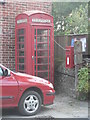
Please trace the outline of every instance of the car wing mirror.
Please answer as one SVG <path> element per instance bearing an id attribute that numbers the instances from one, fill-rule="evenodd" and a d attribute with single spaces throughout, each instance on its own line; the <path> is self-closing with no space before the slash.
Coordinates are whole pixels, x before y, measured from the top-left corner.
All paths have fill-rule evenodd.
<path id="1" fill-rule="evenodd" d="M 9 70 L 5 69 L 4 74 L 4 76 L 8 76 L 8 71 Z"/>

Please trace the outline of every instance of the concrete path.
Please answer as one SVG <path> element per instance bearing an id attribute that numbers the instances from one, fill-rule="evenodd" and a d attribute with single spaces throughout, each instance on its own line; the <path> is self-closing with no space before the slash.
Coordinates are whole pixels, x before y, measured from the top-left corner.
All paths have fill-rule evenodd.
<path id="1" fill-rule="evenodd" d="M 33 116 L 22 116 L 19 114 L 17 109 L 4 109 L 3 112 L 3 118 L 88 118 L 88 102 L 84 101 L 85 102 L 77 100 L 69 97 L 69 96 L 64 95 L 66 94 L 58 94 L 60 95 L 56 95 L 55 100 L 53 105 L 44 107 L 43 105 L 41 109 L 41 110 L 37 115 Z"/>

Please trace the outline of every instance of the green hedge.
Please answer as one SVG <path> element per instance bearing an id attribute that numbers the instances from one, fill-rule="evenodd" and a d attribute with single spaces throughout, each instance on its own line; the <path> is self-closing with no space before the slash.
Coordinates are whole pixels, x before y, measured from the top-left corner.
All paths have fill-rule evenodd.
<path id="1" fill-rule="evenodd" d="M 90 89 L 89 81 L 90 77 L 89 73 L 90 69 L 87 68 L 89 67 L 83 67 L 85 68 L 81 68 L 78 72 L 78 83 L 77 90 L 79 93 L 79 98 L 80 100 L 84 100 L 87 99 L 88 95 L 88 93 Z"/>

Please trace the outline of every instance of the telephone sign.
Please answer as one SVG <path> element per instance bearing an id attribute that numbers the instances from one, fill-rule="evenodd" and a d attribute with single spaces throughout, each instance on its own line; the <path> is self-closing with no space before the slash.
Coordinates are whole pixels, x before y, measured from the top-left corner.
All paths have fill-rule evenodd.
<path id="1" fill-rule="evenodd" d="M 50 20 L 46 19 L 32 19 L 32 22 L 36 22 L 43 23 L 50 23 Z"/>

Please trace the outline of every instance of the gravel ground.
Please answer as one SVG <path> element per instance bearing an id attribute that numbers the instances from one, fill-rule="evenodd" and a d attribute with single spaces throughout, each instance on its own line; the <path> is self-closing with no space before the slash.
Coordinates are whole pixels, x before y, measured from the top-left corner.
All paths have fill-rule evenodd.
<path id="1" fill-rule="evenodd" d="M 88 102 L 86 101 L 81 101 L 77 100 L 65 95 L 66 94 L 58 94 L 60 95 L 56 95 L 55 100 L 53 105 L 49 106 L 42 106 L 41 110 L 37 115 L 33 116 L 22 116 L 19 114 L 17 109 L 4 109 L 3 112 L 3 118 L 88 118 Z"/>

